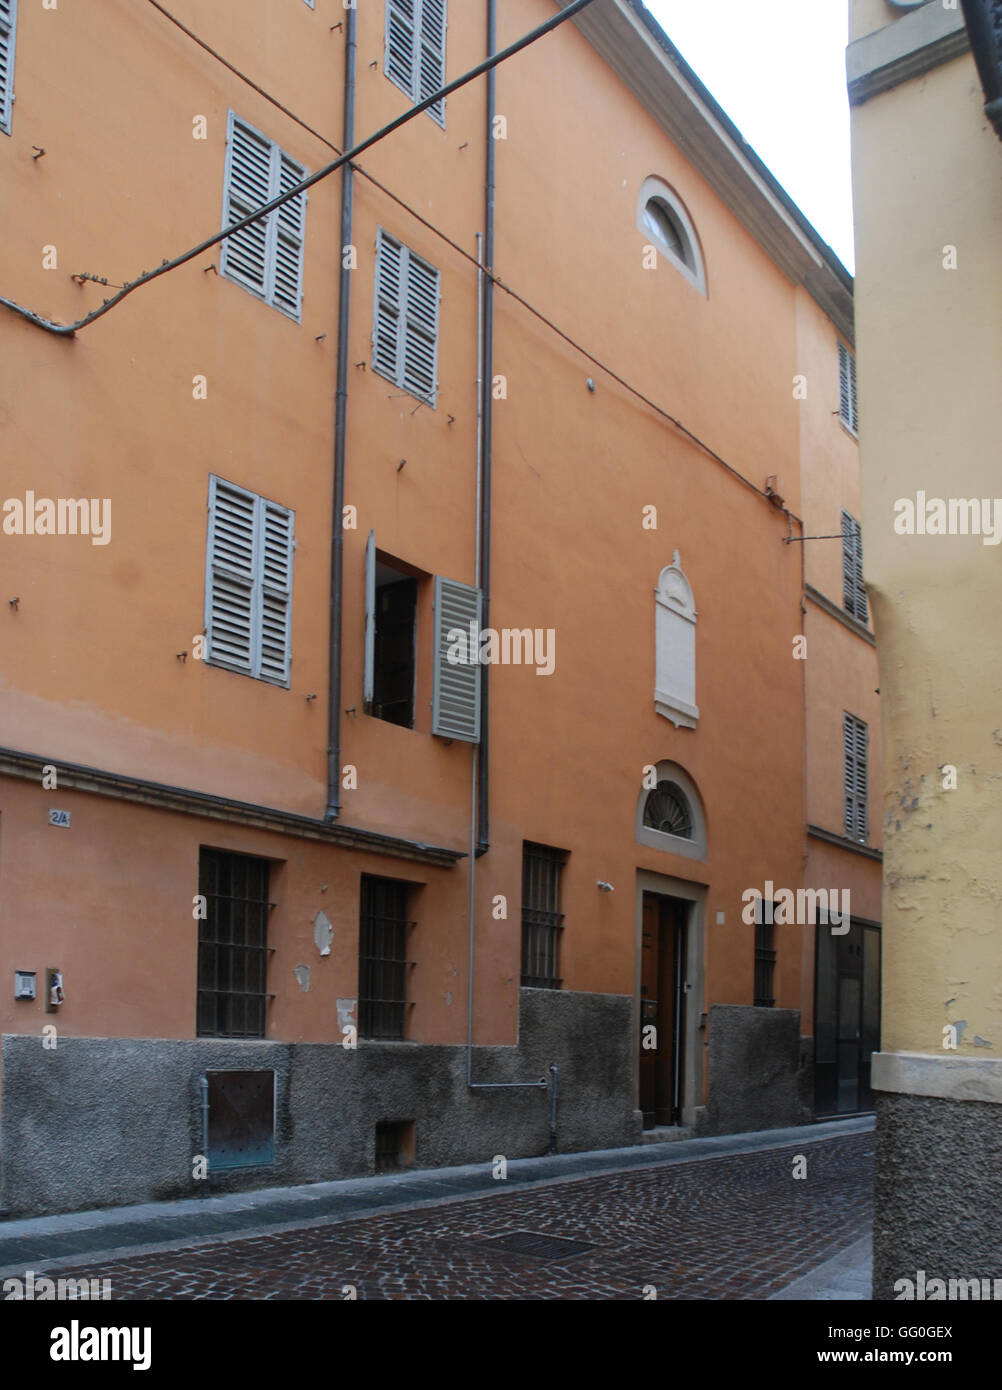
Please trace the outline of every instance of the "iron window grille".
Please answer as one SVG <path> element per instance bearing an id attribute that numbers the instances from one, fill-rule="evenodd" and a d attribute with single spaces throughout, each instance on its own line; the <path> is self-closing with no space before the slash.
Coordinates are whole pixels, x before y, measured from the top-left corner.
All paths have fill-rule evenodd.
<path id="1" fill-rule="evenodd" d="M 558 973 L 559 941 L 565 915 L 559 911 L 561 871 L 566 861 L 566 852 L 526 841 L 523 846 L 522 933 L 522 964 L 521 983 L 523 987 L 546 988 L 561 988 L 562 980 Z"/>
<path id="2" fill-rule="evenodd" d="M 844 828 L 846 837 L 861 843 L 868 843 L 868 727 L 863 721 L 844 711 L 843 719 L 844 777 Z"/>
<path id="3" fill-rule="evenodd" d="M 860 523 L 844 510 L 840 513 L 843 545 L 843 577 L 844 609 L 863 623 L 867 621 L 868 614 L 866 590 L 863 575 L 863 561 Z"/>
<path id="4" fill-rule="evenodd" d="M 774 921 L 765 921 L 764 900 L 756 899 L 755 928 L 754 981 L 754 1006 L 772 1008 L 775 1004 L 774 987 L 774 974 L 777 955 L 774 942 Z"/>
<path id="5" fill-rule="evenodd" d="M 691 811 L 686 797 L 676 783 L 663 779 L 649 794 L 645 802 L 644 825 L 656 831 L 691 840 L 693 832 Z"/>
<path id="6" fill-rule="evenodd" d="M 270 864 L 266 860 L 202 848 L 200 852 L 199 893 L 205 899 L 206 914 L 199 922 L 197 1001 L 197 1036 L 264 1038 L 267 999 L 273 997 L 266 992 L 267 965 L 270 952 L 267 942 L 268 915 L 274 904 L 269 901 Z"/>
<path id="7" fill-rule="evenodd" d="M 408 972 L 413 962 L 407 959 L 408 932 L 416 924 L 407 918 L 408 886 L 405 882 L 363 875 L 361 888 L 358 1008 L 358 1036 L 373 1039 L 404 1039 L 406 1026 Z"/>

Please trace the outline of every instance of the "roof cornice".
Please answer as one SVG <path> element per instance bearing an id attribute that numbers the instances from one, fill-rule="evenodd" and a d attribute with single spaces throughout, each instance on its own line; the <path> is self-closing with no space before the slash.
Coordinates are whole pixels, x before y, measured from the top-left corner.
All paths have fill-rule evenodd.
<path id="1" fill-rule="evenodd" d="M 985 95 L 985 110 L 997 134 L 1002 140 L 1002 0 L 962 0 L 964 17 L 977 67 Z"/>
<path id="2" fill-rule="evenodd" d="M 850 342 L 854 341 L 852 276 L 775 178 L 671 42 L 641 0 L 597 0 L 572 21 L 618 77 L 650 113 L 670 139 L 792 283 L 803 286 Z M 554 0 L 561 9 L 571 0 Z"/>

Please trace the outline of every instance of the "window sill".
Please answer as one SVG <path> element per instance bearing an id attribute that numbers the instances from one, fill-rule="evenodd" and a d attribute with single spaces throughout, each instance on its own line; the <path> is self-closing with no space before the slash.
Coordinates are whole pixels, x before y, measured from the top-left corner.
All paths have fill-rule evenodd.
<path id="1" fill-rule="evenodd" d="M 678 728 L 683 727 L 695 729 L 699 718 L 699 708 L 663 692 L 655 691 L 654 701 L 656 713 L 669 720 Z"/>

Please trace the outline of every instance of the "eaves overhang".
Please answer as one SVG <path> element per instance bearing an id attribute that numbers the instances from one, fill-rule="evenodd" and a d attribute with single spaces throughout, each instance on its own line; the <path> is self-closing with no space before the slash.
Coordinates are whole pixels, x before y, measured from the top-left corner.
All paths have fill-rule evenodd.
<path id="1" fill-rule="evenodd" d="M 757 155 L 640 0 L 597 0 L 572 21 L 611 69 L 657 121 L 665 133 L 791 282 L 804 287 L 850 343 L 854 341 L 853 310 L 853 277 Z M 567 7 L 571 0 L 554 0 L 560 9 Z"/>
<path id="2" fill-rule="evenodd" d="M 964 17 L 973 53 L 985 96 L 985 111 L 1000 139 L 1002 139 L 1002 0 L 962 0 Z"/>

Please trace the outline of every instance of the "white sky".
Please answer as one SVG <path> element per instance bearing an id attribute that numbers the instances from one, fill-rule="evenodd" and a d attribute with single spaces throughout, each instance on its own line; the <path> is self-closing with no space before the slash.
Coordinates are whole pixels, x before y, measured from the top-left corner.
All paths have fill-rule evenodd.
<path id="1" fill-rule="evenodd" d="M 783 187 L 850 270 L 854 269 L 848 102 L 846 94 L 844 54 L 848 35 L 848 0 L 644 0 L 665 32 Z"/>

